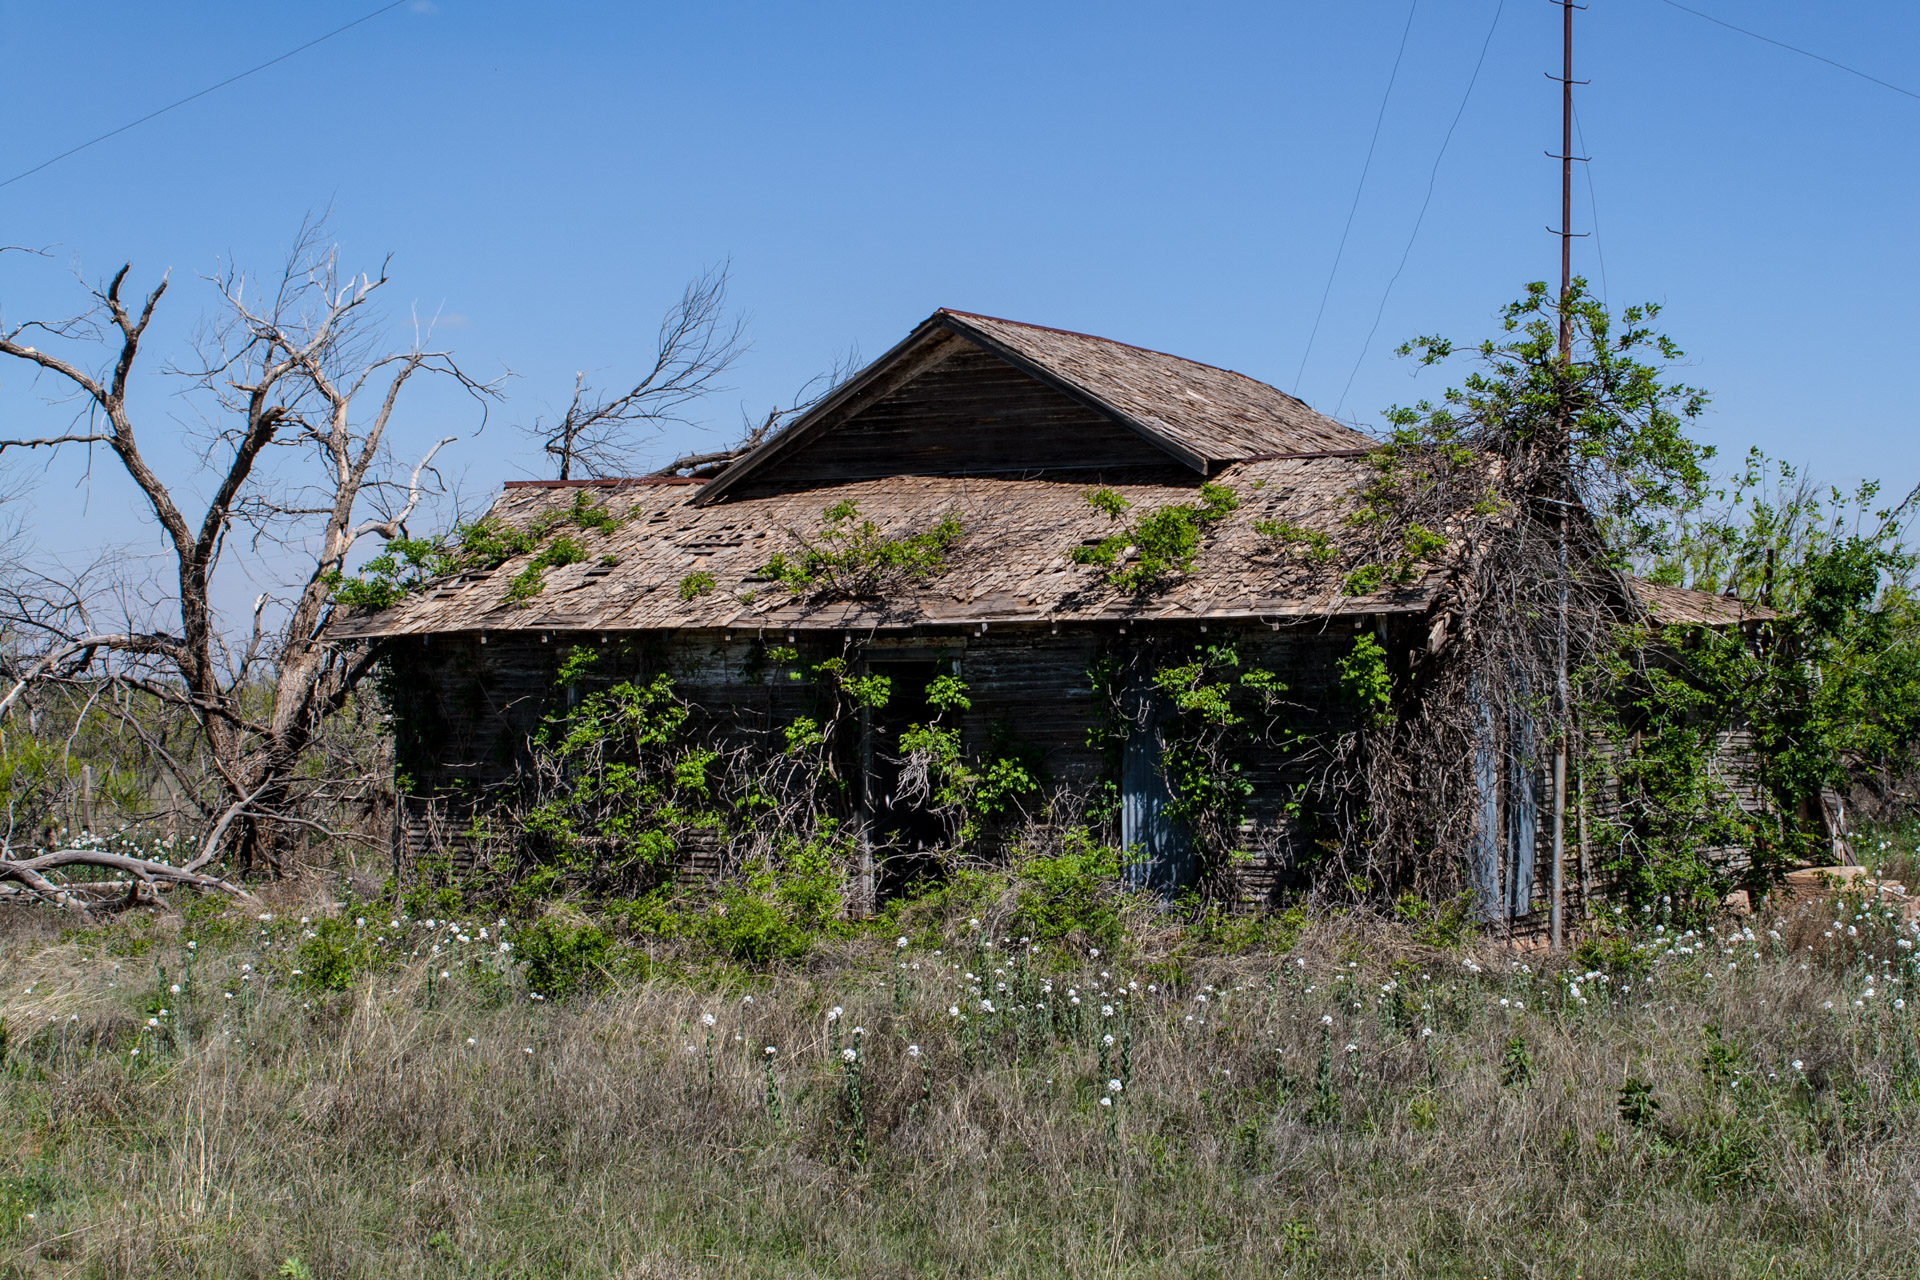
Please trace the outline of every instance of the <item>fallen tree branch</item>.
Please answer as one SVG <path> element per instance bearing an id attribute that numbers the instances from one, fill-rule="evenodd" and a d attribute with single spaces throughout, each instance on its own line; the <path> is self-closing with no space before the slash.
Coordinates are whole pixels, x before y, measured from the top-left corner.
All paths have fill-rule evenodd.
<path id="1" fill-rule="evenodd" d="M 248 891 L 220 878 L 155 861 L 93 850 L 62 849 L 27 859 L 0 859 L 0 880 L 12 879 L 56 903 L 64 905 L 71 890 L 48 879 L 43 873 L 57 867 L 83 865 L 121 871 L 147 881 L 163 881 L 187 885 L 204 890 L 218 890 L 247 903 L 257 905 L 259 900 Z"/>

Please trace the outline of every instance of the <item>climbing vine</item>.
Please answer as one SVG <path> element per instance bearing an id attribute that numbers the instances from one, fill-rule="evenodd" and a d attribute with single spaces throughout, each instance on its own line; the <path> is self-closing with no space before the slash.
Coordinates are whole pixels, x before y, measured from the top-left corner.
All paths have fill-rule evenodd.
<path id="1" fill-rule="evenodd" d="M 801 549 L 796 553 L 776 552 L 760 570 L 760 575 L 785 587 L 794 594 L 853 599 L 874 599 L 930 580 L 947 570 L 949 557 L 965 532 L 957 515 L 949 512 L 923 530 L 888 534 L 874 521 L 862 516 L 855 501 L 846 500 L 825 508 L 820 527 L 811 534 L 793 534 Z"/>
<path id="2" fill-rule="evenodd" d="M 582 532 L 611 533 L 625 523 L 605 504 L 595 504 L 586 491 L 579 491 L 568 508 L 547 511 L 525 525 L 517 527 L 493 516 L 459 526 L 447 535 L 421 539 L 395 538 L 351 575 L 335 570 L 327 580 L 336 602 L 350 607 L 371 610 L 384 609 L 438 580 L 455 574 L 495 569 L 514 557 L 536 553 L 533 559 L 509 584 L 508 599 L 517 605 L 531 599 L 544 588 L 544 570 L 585 560 L 588 551 L 576 537 L 564 535 L 547 543 L 556 530 L 569 525 Z"/>
<path id="3" fill-rule="evenodd" d="M 1075 546 L 1069 555 L 1074 563 L 1107 568 L 1105 579 L 1110 586 L 1133 594 L 1150 590 L 1174 575 L 1187 572 L 1198 555 L 1204 531 L 1239 507 L 1239 498 L 1231 487 L 1210 482 L 1201 484 L 1199 503 L 1180 503 L 1156 508 L 1095 542 Z M 1112 488 L 1095 488 L 1085 494 L 1088 505 L 1107 516 L 1112 524 L 1121 525 L 1133 503 Z"/>
<path id="4" fill-rule="evenodd" d="M 940 675 L 926 689 L 927 702 L 937 713 L 927 723 L 910 725 L 900 734 L 900 747 L 904 754 L 898 798 L 914 803 L 928 803 L 950 821 L 957 847 L 973 846 L 988 825 L 1008 815 L 1022 799 L 1039 791 L 1039 765 L 1016 750 L 989 751 L 983 759 L 968 760 L 957 715 L 972 708 L 966 685 L 955 675 Z M 1000 747 L 1010 747 L 1001 735 Z"/>
<path id="5" fill-rule="evenodd" d="M 1148 648 L 1127 657 L 1111 651 L 1099 655 L 1086 672 L 1102 714 L 1089 732 L 1089 745 L 1099 750 L 1106 764 L 1100 798 L 1087 814 L 1095 822 L 1110 825 L 1119 819 L 1119 776 L 1128 742 L 1138 733 L 1156 733 L 1159 765 L 1168 790 L 1167 816 L 1180 824 L 1198 859 L 1200 893 L 1208 899 L 1231 895 L 1231 869 L 1244 853 L 1243 824 L 1254 789 L 1243 764 L 1254 749 L 1292 754 L 1311 743 L 1285 682 L 1269 669 L 1243 663 L 1236 645 L 1197 643 L 1177 660 Z M 1156 702 L 1165 710 L 1154 715 Z"/>

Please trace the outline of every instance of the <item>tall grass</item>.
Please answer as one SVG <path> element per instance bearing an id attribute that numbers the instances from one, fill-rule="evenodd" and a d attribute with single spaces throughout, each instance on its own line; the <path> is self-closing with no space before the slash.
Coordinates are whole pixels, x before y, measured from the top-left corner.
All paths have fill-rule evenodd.
<path id="1" fill-rule="evenodd" d="M 0 1073 L 0 1275 L 195 1276 L 1911 1276 L 1920 1273 L 1920 1064 L 1907 922 L 1861 901 L 1738 929 L 1676 934 L 1650 922 L 1568 966 L 1527 952 L 1422 949 L 1402 930 L 1358 919 L 1319 919 L 1286 952 L 1205 955 L 1172 934 L 1135 933 L 1115 951 L 1038 947 L 983 924 L 846 944 L 805 971 L 664 976 L 563 1002 L 530 994 L 492 921 L 422 922 L 320 900 L 281 902 L 270 921 L 231 914 L 142 914 L 82 933 L 18 912 L 0 949 L 7 1051 Z"/>

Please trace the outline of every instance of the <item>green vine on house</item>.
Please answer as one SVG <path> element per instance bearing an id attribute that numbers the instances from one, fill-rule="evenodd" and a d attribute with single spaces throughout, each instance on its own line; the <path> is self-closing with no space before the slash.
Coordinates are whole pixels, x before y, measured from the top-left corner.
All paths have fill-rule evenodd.
<path id="1" fill-rule="evenodd" d="M 335 601 L 349 607 L 370 610 L 384 609 L 438 580 L 455 574 L 493 569 L 518 556 L 539 553 L 509 584 L 507 599 L 522 604 L 543 590 L 545 570 L 585 560 L 588 551 L 577 538 L 564 535 L 548 545 L 547 538 L 568 524 L 583 533 L 612 533 L 625 522 L 605 504 L 595 504 L 585 491 L 579 491 L 567 509 L 547 511 L 519 528 L 492 516 L 457 527 L 449 534 L 420 539 L 394 538 L 351 575 L 336 569 L 326 579 Z"/>
<path id="2" fill-rule="evenodd" d="M 889 534 L 874 521 L 862 516 L 855 501 L 845 500 L 825 508 L 820 528 L 811 535 L 794 534 L 801 548 L 797 553 L 775 552 L 759 571 L 760 575 L 787 588 L 793 594 L 852 599 L 874 599 L 930 580 L 947 571 L 949 557 L 965 533 L 958 516 L 949 511 L 926 529 Z"/>
<path id="3" fill-rule="evenodd" d="M 1171 713 L 1157 725 L 1163 749 L 1159 765 L 1171 796 L 1166 812 L 1186 827 L 1200 856 L 1203 893 L 1215 891 L 1239 852 L 1241 824 L 1254 789 L 1240 762 L 1256 744 L 1292 752 L 1310 745 L 1311 736 L 1292 723 L 1287 683 L 1265 667 L 1243 665 L 1236 645 L 1196 643 L 1184 661 L 1156 664 L 1141 681 L 1131 676 L 1128 662 L 1111 652 L 1100 655 L 1088 669 L 1088 678 L 1104 714 L 1089 732 L 1089 745 L 1100 751 L 1105 762 L 1101 801 L 1088 811 L 1091 821 L 1109 826 L 1119 819 L 1119 776 L 1129 734 L 1136 732 L 1129 690 L 1142 688 L 1166 702 Z"/>
<path id="4" fill-rule="evenodd" d="M 957 715 L 972 708 L 966 685 L 955 675 L 940 675 L 927 686 L 926 698 L 937 714 L 926 723 L 910 725 L 900 733 L 899 745 L 906 758 L 901 775 L 909 788 L 917 790 L 951 821 L 957 847 L 974 846 L 989 825 L 1011 813 L 1021 798 L 1039 792 L 1040 763 L 1014 748 L 1002 734 L 983 759 L 968 760 Z"/>
<path id="5" fill-rule="evenodd" d="M 1069 553 L 1073 563 L 1106 568 L 1106 583 L 1128 593 L 1143 593 L 1190 569 L 1199 552 L 1204 532 L 1240 506 L 1239 497 L 1231 487 L 1207 481 L 1200 486 L 1199 502 L 1172 504 L 1154 509 L 1094 543 L 1077 545 Z M 1092 488 L 1084 495 L 1088 505 L 1121 525 L 1133 503 L 1114 489 Z"/>

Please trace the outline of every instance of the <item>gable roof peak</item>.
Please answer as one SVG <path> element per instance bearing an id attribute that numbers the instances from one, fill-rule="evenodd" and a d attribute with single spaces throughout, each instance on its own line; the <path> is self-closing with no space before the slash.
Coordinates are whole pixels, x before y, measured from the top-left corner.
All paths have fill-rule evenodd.
<path id="1" fill-rule="evenodd" d="M 1316 452 L 1352 452 L 1371 448 L 1375 441 L 1365 433 L 1321 415 L 1298 399 L 1248 375 L 1108 338 L 940 307 L 902 341 L 720 475 L 697 499 L 701 506 L 718 500 L 737 483 L 920 376 L 958 341 L 984 351 L 1133 433 L 1176 461 L 1205 475 L 1219 465 L 1255 457 Z"/>

